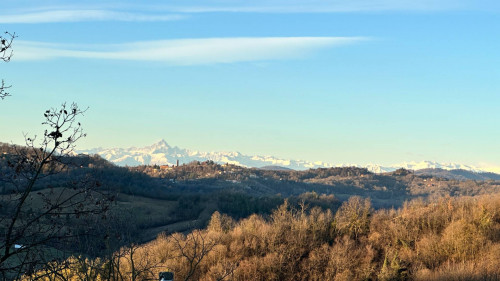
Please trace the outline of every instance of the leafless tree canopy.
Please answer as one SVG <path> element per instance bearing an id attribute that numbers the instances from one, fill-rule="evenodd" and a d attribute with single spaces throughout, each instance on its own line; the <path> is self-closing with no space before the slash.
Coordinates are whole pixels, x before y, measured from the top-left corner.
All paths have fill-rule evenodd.
<path id="1" fill-rule="evenodd" d="M 11 61 L 10 60 L 13 54 L 11 48 L 13 40 L 17 37 L 15 33 L 10 33 L 6 31 L 3 36 L 0 36 L 0 59 L 1 59 L 5 62 Z"/>
<path id="2" fill-rule="evenodd" d="M 12 46 L 13 40 L 17 37 L 15 33 L 4 32 L 4 34 L 0 36 L 0 60 L 1 60 L 5 62 L 9 62 L 13 55 Z M 4 80 L 2 79 L 0 86 L 0 99 L 4 99 L 5 97 L 10 96 L 8 90 L 11 86 L 10 85 L 6 85 Z"/>
<path id="3" fill-rule="evenodd" d="M 41 138 L 25 136 L 25 146 L 16 148 L 16 152 L 9 156 L 8 165 L 10 169 L 1 177 L 2 189 L 0 196 L 0 278 L 11 279 L 33 271 L 43 264 L 47 264 L 47 257 L 54 257 L 49 252 L 53 252 L 65 240 L 77 238 L 82 233 L 76 233 L 67 224 L 88 216 L 97 216 L 105 213 L 109 207 L 107 197 L 97 189 L 99 184 L 90 177 L 83 177 L 55 187 L 43 188 L 36 186 L 40 179 L 65 171 L 68 167 L 68 161 L 77 141 L 85 135 L 78 119 L 87 111 L 81 109 L 75 104 L 68 105 L 64 103 L 58 108 L 52 108 L 43 113 L 45 130 Z"/>

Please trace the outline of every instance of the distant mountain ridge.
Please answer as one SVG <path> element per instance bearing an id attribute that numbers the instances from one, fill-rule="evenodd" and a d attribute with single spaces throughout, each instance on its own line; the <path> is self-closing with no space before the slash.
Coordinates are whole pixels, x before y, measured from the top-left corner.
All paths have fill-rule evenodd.
<path id="1" fill-rule="evenodd" d="M 278 166 L 264 166 L 259 168 L 259 169 L 273 171 L 292 171 L 294 170 L 289 168 Z"/>
<path id="2" fill-rule="evenodd" d="M 442 178 L 457 180 L 475 180 L 480 181 L 491 180 L 500 181 L 500 174 L 497 174 L 489 172 L 476 172 L 464 170 L 462 169 L 446 170 L 438 168 L 434 169 L 422 169 L 415 171 L 415 175 L 424 175 Z"/>
<path id="3" fill-rule="evenodd" d="M 408 162 L 387 166 L 383 166 L 375 164 L 362 165 L 342 164 L 334 164 L 321 161 L 290 160 L 269 156 L 245 155 L 238 152 L 203 152 L 170 146 L 164 139 L 157 143 L 140 148 L 135 147 L 125 148 L 97 148 L 86 150 L 79 150 L 78 153 L 89 154 L 96 154 L 113 163 L 120 166 L 155 165 L 175 165 L 178 159 L 180 164 L 188 163 L 194 161 L 202 161 L 211 160 L 217 163 L 223 164 L 227 163 L 247 167 L 252 167 L 261 168 L 269 166 L 276 166 L 288 169 L 303 170 L 313 168 L 346 167 L 358 167 L 367 168 L 370 172 L 379 173 L 391 172 L 400 168 L 404 168 L 410 170 L 435 169 L 448 170 L 462 170 L 477 173 L 483 173 L 488 171 L 473 166 L 453 163 L 441 163 L 430 161 L 412 162 Z"/>
<path id="4" fill-rule="evenodd" d="M 247 167 L 279 166 L 291 169 L 296 169 L 301 170 L 311 168 L 328 167 L 332 167 L 332 164 L 319 161 L 313 162 L 298 160 L 287 160 L 269 156 L 254 156 L 244 155 L 238 152 L 202 152 L 170 146 L 165 140 L 161 141 L 150 146 L 139 148 L 135 147 L 127 148 L 97 148 L 86 150 L 79 150 L 78 153 L 89 154 L 97 154 L 109 161 L 117 165 L 122 166 L 153 165 L 153 164 L 164 165 L 175 165 L 178 159 L 180 164 L 187 163 L 194 161 L 202 161 L 211 160 L 215 162 L 223 164 L 227 163 Z"/>

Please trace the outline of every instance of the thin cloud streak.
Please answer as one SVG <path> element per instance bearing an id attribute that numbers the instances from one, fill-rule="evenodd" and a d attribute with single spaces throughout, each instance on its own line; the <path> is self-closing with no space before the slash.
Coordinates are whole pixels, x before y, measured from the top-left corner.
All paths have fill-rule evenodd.
<path id="1" fill-rule="evenodd" d="M 410 0 L 362 0 L 340 1 L 330 1 L 270 1 L 232 2 L 233 5 L 216 5 L 204 4 L 184 6 L 183 5 L 164 7 L 165 11 L 184 13 L 211 13 L 215 12 L 244 13 L 339 13 L 362 12 L 397 11 L 432 11 L 449 10 L 464 9 L 471 6 L 464 1 L 457 0 L 453 1 L 447 0 L 422 0 L 418 1 Z"/>
<path id="2" fill-rule="evenodd" d="M 152 0 L 148 2 L 151 6 L 136 6 L 136 8 L 155 7 L 155 11 L 161 10 L 170 12 L 189 13 L 210 13 L 214 12 L 241 13 L 340 13 L 373 12 L 408 11 L 426 12 L 433 11 L 451 11 L 458 10 L 462 11 L 479 10 L 494 10 L 498 11 L 499 5 L 497 0 L 254 0 L 250 1 L 244 0 L 223 1 L 213 0 L 193 0 L 188 3 L 184 0 L 172 0 L 167 4 L 163 1 L 156 1 Z"/>
<path id="3" fill-rule="evenodd" d="M 492 10 L 498 10 L 499 4 L 494 4 L 494 0 L 369 0 L 266 0 L 244 1 L 239 0 L 223 3 L 214 0 L 196 1 L 190 1 L 187 5 L 185 0 L 179 1 L 171 1 L 166 5 L 164 1 L 151 1 L 146 3 L 128 2 L 108 6 L 100 1 L 88 1 L 85 5 L 73 6 L 69 5 L 65 2 L 60 2 L 61 6 L 46 7 L 34 1 L 34 5 L 27 5 L 26 9 L 40 9 L 38 10 L 27 10 L 8 13 L 8 6 L 0 16 L 0 23 L 7 24 L 26 23 L 24 24 L 66 22 L 99 21 L 135 21 L 139 22 L 150 21 L 168 21 L 184 19 L 190 14 L 205 13 L 342 13 L 365 12 L 398 11 L 434 11 L 484 9 Z"/>
<path id="4" fill-rule="evenodd" d="M 95 21 L 167 21 L 180 20 L 186 18 L 186 15 L 166 14 L 135 13 L 131 12 L 119 12 L 106 10 L 94 9 L 80 10 L 76 9 L 74 10 L 64 10 L 42 11 L 26 13 L 0 15 L 0 23 L 7 24 L 24 23 L 28 24 L 41 23 L 72 22 Z"/>
<path id="5" fill-rule="evenodd" d="M 45 60 L 63 58 L 112 60 L 149 61 L 160 62 L 170 65 L 194 65 L 262 61 L 291 59 L 304 57 L 318 50 L 361 42 L 370 39 L 365 37 L 259 37 L 255 38 L 245 37 L 238 38 L 215 38 L 148 41 L 108 45 L 67 45 L 25 41 L 17 41 L 15 57 L 17 61 Z"/>

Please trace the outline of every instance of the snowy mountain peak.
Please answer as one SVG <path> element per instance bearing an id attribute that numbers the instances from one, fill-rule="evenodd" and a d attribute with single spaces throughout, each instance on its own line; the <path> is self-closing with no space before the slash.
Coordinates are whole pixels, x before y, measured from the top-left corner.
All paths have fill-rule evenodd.
<path id="1" fill-rule="evenodd" d="M 178 160 L 180 164 L 188 163 L 194 161 L 201 161 L 211 160 L 220 164 L 233 164 L 245 167 L 251 167 L 278 166 L 291 169 L 302 170 L 313 168 L 318 168 L 341 167 L 351 166 L 366 168 L 371 172 L 378 173 L 392 172 L 400 168 L 404 168 L 410 170 L 416 170 L 434 168 L 449 170 L 461 169 L 474 172 L 481 172 L 490 171 L 492 170 L 482 169 L 472 166 L 453 163 L 440 163 L 431 161 L 411 162 L 405 162 L 394 165 L 384 166 L 375 164 L 361 165 L 332 164 L 320 161 L 313 162 L 309 161 L 280 159 L 272 156 L 247 155 L 237 152 L 202 152 L 194 150 L 183 149 L 176 146 L 172 147 L 163 139 L 153 145 L 140 148 L 113 148 L 107 149 L 99 148 L 77 151 L 78 153 L 91 154 L 97 154 L 109 161 L 121 166 L 154 165 L 152 164 L 165 165 L 174 165 Z"/>
<path id="2" fill-rule="evenodd" d="M 440 163 L 432 161 L 425 161 L 417 162 L 413 161 L 411 162 L 407 162 L 401 163 L 397 165 L 392 165 L 394 166 L 398 166 L 409 170 L 432 169 L 436 169 L 453 170 L 460 169 L 475 172 L 481 172 L 483 171 L 479 168 L 473 166 L 454 163 Z"/>
<path id="3" fill-rule="evenodd" d="M 125 150 L 129 151 L 133 151 L 142 152 L 145 154 L 159 154 L 167 152 L 167 151 L 172 148 L 168 145 L 168 143 L 163 139 L 158 142 L 146 147 L 142 148 L 129 148 Z"/>
<path id="4" fill-rule="evenodd" d="M 170 148 L 170 147 L 167 142 L 163 139 L 160 140 L 160 141 L 152 145 L 151 147 L 158 148 Z"/>

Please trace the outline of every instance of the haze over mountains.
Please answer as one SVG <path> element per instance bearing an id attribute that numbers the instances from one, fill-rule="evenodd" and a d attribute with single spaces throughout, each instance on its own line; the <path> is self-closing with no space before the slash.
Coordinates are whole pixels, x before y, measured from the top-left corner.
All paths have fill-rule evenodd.
<path id="1" fill-rule="evenodd" d="M 120 166 L 155 165 L 175 165 L 178 159 L 180 164 L 188 163 L 194 161 L 202 161 L 211 160 L 217 163 L 223 164 L 227 163 L 247 167 L 252 167 L 261 168 L 269 166 L 277 166 L 290 169 L 301 170 L 312 168 L 343 167 L 348 166 L 365 167 L 370 171 L 376 173 L 390 172 L 400 168 L 412 170 L 432 169 L 451 170 L 463 170 L 476 173 L 488 172 L 485 170 L 474 166 L 452 163 L 439 163 L 431 161 L 412 162 L 408 162 L 387 166 L 383 166 L 375 164 L 364 165 L 348 164 L 336 164 L 319 161 L 314 162 L 302 160 L 293 160 L 283 159 L 271 156 L 244 155 L 238 152 L 203 152 L 170 146 L 164 139 L 152 145 L 139 148 L 135 147 L 125 148 L 97 148 L 86 150 L 79 150 L 78 153 L 91 154 L 96 154 L 113 163 Z"/>

